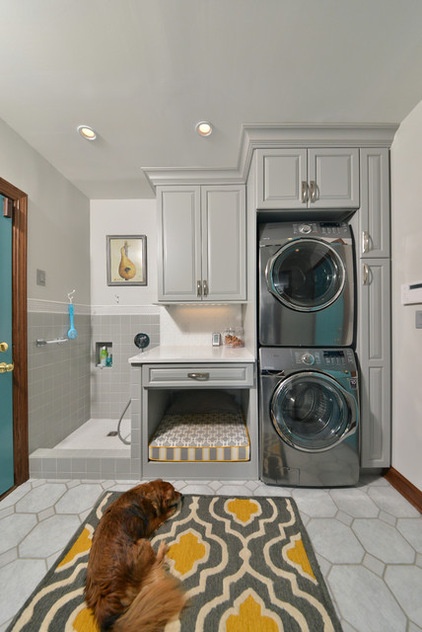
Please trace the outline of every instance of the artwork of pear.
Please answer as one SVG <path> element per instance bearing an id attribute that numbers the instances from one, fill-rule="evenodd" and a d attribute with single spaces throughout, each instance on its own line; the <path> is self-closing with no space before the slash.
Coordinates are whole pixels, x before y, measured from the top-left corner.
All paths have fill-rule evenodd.
<path id="1" fill-rule="evenodd" d="M 136 274 L 136 268 L 134 264 L 128 257 L 128 245 L 126 241 L 124 245 L 120 250 L 121 256 L 119 265 L 119 269 L 118 269 L 120 277 L 125 280 L 129 280 L 133 278 Z"/>

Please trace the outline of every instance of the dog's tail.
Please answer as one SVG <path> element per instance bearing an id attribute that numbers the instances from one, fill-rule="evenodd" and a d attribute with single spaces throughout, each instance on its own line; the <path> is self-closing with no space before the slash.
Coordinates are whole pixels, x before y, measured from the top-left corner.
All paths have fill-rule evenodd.
<path id="1" fill-rule="evenodd" d="M 180 582 L 163 568 L 162 561 L 158 561 L 149 574 L 141 589 L 125 613 L 117 619 L 112 628 L 113 632 L 156 632 L 163 629 L 168 622 L 176 618 L 186 604 L 186 594 L 182 591 Z"/>

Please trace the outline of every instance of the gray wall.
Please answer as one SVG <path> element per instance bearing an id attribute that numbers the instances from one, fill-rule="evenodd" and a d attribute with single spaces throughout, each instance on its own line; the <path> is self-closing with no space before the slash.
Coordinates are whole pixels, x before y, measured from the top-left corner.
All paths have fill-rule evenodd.
<path id="1" fill-rule="evenodd" d="M 38 336 L 38 330 L 42 328 L 46 338 L 61 336 L 68 330 L 67 303 L 67 294 L 75 289 L 75 312 L 89 314 L 90 301 L 90 213 L 89 200 L 0 119 L 0 176 L 28 194 L 28 289 L 29 333 L 28 342 L 29 364 L 29 433 L 31 446 L 48 443 L 54 440 L 54 435 L 68 434 L 72 425 L 86 416 L 87 404 L 90 399 L 90 368 L 89 317 L 77 323 L 81 334 L 76 341 L 59 348 L 34 349 L 34 341 Z M 43 269 L 46 274 L 46 286 L 36 285 L 36 269 Z"/>
<path id="2" fill-rule="evenodd" d="M 29 453 L 38 448 L 52 448 L 90 417 L 90 352 L 91 324 L 89 315 L 75 315 L 75 325 L 79 334 L 76 339 L 60 344 L 50 344 L 38 347 L 35 340 L 40 339 L 48 340 L 65 337 L 69 326 L 68 313 L 28 312 L 28 369 L 29 421 Z"/>
<path id="3" fill-rule="evenodd" d="M 137 333 L 147 333 L 150 338 L 150 348 L 159 344 L 159 314 L 123 315 L 99 315 L 79 314 L 75 305 L 75 325 L 78 331 L 78 338 L 59 344 L 36 345 L 36 339 L 48 340 L 65 337 L 68 329 L 68 313 L 28 312 L 28 352 L 30 417 L 29 432 L 30 454 L 39 448 L 52 448 L 90 418 L 118 420 L 127 404 L 130 397 L 130 366 L 128 358 L 140 352 L 133 342 Z M 97 366 L 97 343 L 110 343 L 113 356 L 112 366 L 102 369 Z M 130 407 L 124 417 L 130 417 Z"/>
<path id="4" fill-rule="evenodd" d="M 159 314 L 123 315 L 92 315 L 91 363 L 91 418 L 119 419 L 130 397 L 131 369 L 128 359 L 141 351 L 134 345 L 134 338 L 137 333 L 147 333 L 150 338 L 149 349 L 160 343 Z M 96 349 L 99 342 L 112 343 L 113 363 L 111 367 L 101 368 L 97 367 Z M 125 417 L 130 417 L 131 409 L 127 410 Z"/>
<path id="5" fill-rule="evenodd" d="M 419 190 L 422 166 L 422 100 L 418 105 L 401 124 L 392 145 L 392 311 L 393 337 L 393 382 L 392 397 L 393 405 L 392 464 L 394 468 L 420 490 L 422 490 L 422 469 L 421 465 L 422 443 L 422 394 L 421 385 L 422 363 L 422 330 L 415 327 L 416 312 L 422 309 L 422 304 L 403 305 L 401 299 L 401 284 L 422 282 L 422 217 L 421 198 Z"/>

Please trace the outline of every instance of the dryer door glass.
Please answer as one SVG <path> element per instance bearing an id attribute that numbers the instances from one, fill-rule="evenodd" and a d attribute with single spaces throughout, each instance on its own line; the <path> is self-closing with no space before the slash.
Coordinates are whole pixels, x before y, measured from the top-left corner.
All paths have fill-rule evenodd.
<path id="1" fill-rule="evenodd" d="M 283 247 L 269 260 L 266 271 L 266 278 L 269 291 L 282 303 L 293 310 L 308 312 L 319 310 L 328 306 L 338 298 L 344 286 L 346 274 L 342 260 L 334 249 L 329 245 L 316 239 L 309 238 L 295 241 Z"/>
<path id="2" fill-rule="evenodd" d="M 270 408 L 272 421 L 277 432 L 284 441 L 297 449 L 310 452 L 327 450 L 342 441 L 345 437 L 354 427 L 354 420 L 348 395 L 336 381 L 329 376 L 313 372 L 301 372 L 293 375 L 281 382 L 275 390 L 272 397 Z"/>

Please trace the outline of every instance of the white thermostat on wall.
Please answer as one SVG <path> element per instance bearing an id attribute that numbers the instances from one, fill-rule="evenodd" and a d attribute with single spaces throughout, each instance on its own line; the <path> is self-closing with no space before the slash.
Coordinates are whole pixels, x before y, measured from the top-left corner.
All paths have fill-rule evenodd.
<path id="1" fill-rule="evenodd" d="M 403 305 L 410 304 L 415 304 L 422 303 L 422 282 L 417 282 L 413 283 L 407 284 L 402 284 L 401 289 L 401 301 Z"/>

